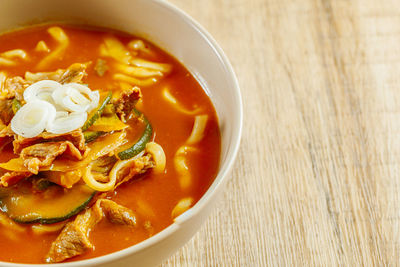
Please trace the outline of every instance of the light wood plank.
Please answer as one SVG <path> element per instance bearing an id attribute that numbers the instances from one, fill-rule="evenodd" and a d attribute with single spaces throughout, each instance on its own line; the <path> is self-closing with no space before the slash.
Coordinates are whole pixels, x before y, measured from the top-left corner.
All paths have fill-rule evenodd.
<path id="1" fill-rule="evenodd" d="M 400 134 L 400 3 L 395 0 L 381 1 L 373 0 L 206 0 L 171 0 L 186 11 L 207 28 L 225 50 L 237 73 L 241 85 L 245 108 L 244 136 L 238 160 L 222 201 L 196 236 L 172 257 L 165 262 L 163 266 L 350 266 L 399 266 L 400 242 L 399 220 L 400 216 L 400 179 L 399 174 Z"/>

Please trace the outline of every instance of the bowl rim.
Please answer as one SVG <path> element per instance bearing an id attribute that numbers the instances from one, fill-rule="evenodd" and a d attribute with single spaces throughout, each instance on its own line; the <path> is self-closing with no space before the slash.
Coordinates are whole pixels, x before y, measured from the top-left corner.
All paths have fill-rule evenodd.
<path id="1" fill-rule="evenodd" d="M 184 11 L 168 1 L 162 0 L 149 0 L 179 16 L 180 20 L 195 30 L 207 43 L 218 57 L 230 79 L 233 85 L 234 99 L 240 104 L 237 111 L 236 126 L 233 130 L 232 143 L 233 148 L 218 172 L 217 176 L 205 193 L 193 207 L 175 219 L 175 222 L 151 237 L 124 249 L 101 256 L 72 262 L 48 264 L 31 264 L 15 263 L 0 261 L 0 266 L 10 266 L 14 267 L 33 266 L 49 266 L 62 267 L 91 266 L 95 264 L 103 264 L 111 262 L 120 258 L 126 257 L 133 253 L 143 250 L 165 239 L 179 229 L 180 225 L 197 214 L 210 202 L 212 197 L 224 183 L 228 178 L 229 173 L 232 168 L 239 150 L 242 135 L 243 121 L 243 103 L 239 83 L 234 70 L 228 58 L 225 53 L 217 42 L 205 28 Z"/>

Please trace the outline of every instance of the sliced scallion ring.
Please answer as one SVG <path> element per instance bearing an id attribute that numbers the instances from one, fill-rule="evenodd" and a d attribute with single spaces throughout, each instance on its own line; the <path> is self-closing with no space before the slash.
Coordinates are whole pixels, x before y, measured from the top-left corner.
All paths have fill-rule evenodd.
<path id="1" fill-rule="evenodd" d="M 38 82 L 37 82 L 26 88 L 23 95 L 26 102 L 30 102 L 36 100 L 43 100 L 48 102 L 52 104 L 54 104 L 54 102 L 52 98 L 52 93 L 56 90 L 63 87 L 62 86 L 61 84 L 55 81 L 51 80 L 43 80 Z"/>
<path id="2" fill-rule="evenodd" d="M 45 101 L 41 100 L 34 100 L 26 104 L 19 109 L 14 116 L 11 121 L 11 127 L 12 131 L 21 136 L 28 138 L 34 137 L 38 135 L 43 132 L 47 125 L 49 121 L 53 121 L 56 115 L 56 111 L 55 107 L 51 104 Z"/>
<path id="3" fill-rule="evenodd" d="M 83 126 L 83 125 L 87 119 L 87 114 L 86 112 L 80 113 L 74 112 L 70 113 L 66 112 L 57 112 L 57 114 L 54 120 L 53 121 L 49 121 L 46 128 L 47 131 L 56 134 L 61 134 L 69 132 L 74 130 Z"/>
<path id="4" fill-rule="evenodd" d="M 71 84 L 66 84 L 56 90 L 52 93 L 52 97 L 56 103 L 66 110 L 72 112 L 88 112 L 98 106 L 100 96 L 98 91 L 92 91 L 87 87 L 83 85 L 75 83 L 69 83 Z"/>

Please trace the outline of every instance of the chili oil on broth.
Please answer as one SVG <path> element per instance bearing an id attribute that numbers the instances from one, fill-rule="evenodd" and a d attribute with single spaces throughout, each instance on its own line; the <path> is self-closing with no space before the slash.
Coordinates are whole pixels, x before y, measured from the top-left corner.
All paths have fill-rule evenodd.
<path id="1" fill-rule="evenodd" d="M 143 95 L 143 101 L 138 107 L 153 125 L 155 141 L 163 147 L 167 161 L 165 173 L 157 174 L 150 171 L 117 188 L 109 197 L 116 202 L 133 210 L 138 217 L 138 228 L 112 224 L 105 219 L 91 230 L 90 239 L 95 249 L 66 261 L 73 261 L 100 256 L 123 249 L 142 241 L 162 230 L 172 223 L 171 212 L 181 198 L 192 197 L 194 205 L 209 187 L 216 176 L 220 154 L 220 135 L 216 114 L 210 100 L 194 77 L 178 61 L 149 42 L 145 41 L 152 54 L 146 58 L 153 61 L 172 64 L 172 72 L 152 86 L 140 87 Z M 11 67 L 1 67 L 11 76 L 24 76 L 25 72 L 52 71 L 61 68 L 65 68 L 74 63 L 93 62 L 87 70 L 88 75 L 84 81 L 92 90 L 113 91 L 119 90 L 119 84 L 113 80 L 111 68 L 102 78 L 95 74 L 94 65 L 99 56 L 99 48 L 106 36 L 116 36 L 125 46 L 129 41 L 140 38 L 122 33 L 107 30 L 63 25 L 59 25 L 69 37 L 69 44 L 63 56 L 54 61 L 48 66 L 39 70 L 35 67 L 46 54 L 34 51 L 38 42 L 44 40 L 51 50 L 58 46 L 46 30 L 51 26 L 47 25 L 28 28 L 0 35 L 0 53 L 14 49 L 23 49 L 28 55 L 28 60 Z M 27 225 L 25 233 L 13 232 L 3 226 L 0 232 L 0 261 L 27 263 L 43 263 L 43 259 L 59 232 L 37 235 Z M 174 157 L 179 148 L 185 144 L 192 130 L 194 122 L 194 114 L 186 115 L 165 99 L 163 93 L 165 89 L 178 101 L 181 106 L 189 110 L 199 108 L 201 114 L 209 115 L 203 139 L 195 146 L 197 151 L 187 152 L 186 163 L 190 168 L 191 185 L 184 190 L 181 189 L 179 178 L 180 174 L 175 170 Z M 151 227 L 143 227 L 146 221 L 151 221 Z M 5 162 L 8 157 L 2 156 L 0 161 Z"/>

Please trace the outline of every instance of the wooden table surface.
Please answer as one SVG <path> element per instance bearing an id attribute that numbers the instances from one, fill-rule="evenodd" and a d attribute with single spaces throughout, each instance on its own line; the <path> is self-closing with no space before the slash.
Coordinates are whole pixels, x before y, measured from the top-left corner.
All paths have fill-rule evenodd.
<path id="1" fill-rule="evenodd" d="M 231 60 L 240 82 L 244 103 L 245 114 L 243 139 L 237 162 L 222 201 L 196 236 L 162 266 L 395 266 L 400 264 L 400 33 L 400 0 L 170 0 L 205 26 L 221 45 Z"/>

